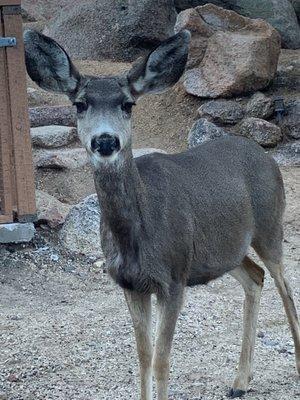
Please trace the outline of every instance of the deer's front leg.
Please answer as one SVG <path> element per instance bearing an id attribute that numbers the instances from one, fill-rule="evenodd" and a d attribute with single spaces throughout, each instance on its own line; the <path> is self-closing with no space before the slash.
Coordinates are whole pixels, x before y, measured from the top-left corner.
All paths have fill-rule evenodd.
<path id="1" fill-rule="evenodd" d="M 156 334 L 156 340 L 153 363 L 154 373 L 156 381 L 157 393 L 157 400 L 168 400 L 168 394 L 169 366 L 171 348 L 176 324 L 182 303 L 184 288 L 180 285 L 175 285 L 172 289 L 168 297 L 158 297 L 157 329 Z"/>
<path id="2" fill-rule="evenodd" d="M 125 290 L 125 296 L 132 319 L 134 327 L 136 342 L 140 368 L 141 392 L 141 400 L 152 400 L 152 357 L 153 353 L 152 338 L 151 309 L 151 295 L 144 295 L 131 291 Z"/>

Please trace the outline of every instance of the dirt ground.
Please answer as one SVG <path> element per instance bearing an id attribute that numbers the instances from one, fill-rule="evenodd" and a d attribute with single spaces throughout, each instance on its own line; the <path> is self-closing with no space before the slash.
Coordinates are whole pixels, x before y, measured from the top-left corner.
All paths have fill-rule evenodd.
<path id="1" fill-rule="evenodd" d="M 110 280 L 104 270 L 94 266 L 94 259 L 67 253 L 60 247 L 56 232 L 39 228 L 33 243 L 29 245 L 7 246 L 0 247 L 0 400 L 117 400 L 138 399 L 138 370 L 132 326 L 122 293 Z M 243 291 L 239 284 L 228 275 L 205 286 L 187 290 L 185 305 L 181 313 L 176 332 L 172 357 L 170 389 L 170 400 L 224 400 L 234 376 L 239 355 L 241 336 Z M 271 278 L 267 273 L 262 299 L 255 358 L 255 372 L 250 391 L 244 398 L 251 400 L 288 400 L 300 398 L 300 381 L 296 374 L 293 345 L 281 302 Z M 157 147 L 171 152 L 185 148 L 187 133 L 194 120 L 201 101 L 191 97 L 184 97 L 179 86 L 175 89 L 159 96 L 145 98 L 138 104 L 134 121 L 135 131 L 135 147 Z M 299 236 L 300 168 L 283 168 L 283 173 L 287 195 L 287 209 L 285 217 L 285 262 L 298 309 L 300 309 L 300 261 Z M 89 170 L 70 176 L 44 172 L 36 178 L 38 186 L 61 199 L 73 203 L 94 190 Z M 117 73 L 128 68 L 126 64 L 113 65 L 103 63 L 77 62 L 84 73 Z M 44 104 L 66 104 L 66 99 L 47 96 Z M 73 192 L 75 182 L 77 186 L 75 196 Z"/>

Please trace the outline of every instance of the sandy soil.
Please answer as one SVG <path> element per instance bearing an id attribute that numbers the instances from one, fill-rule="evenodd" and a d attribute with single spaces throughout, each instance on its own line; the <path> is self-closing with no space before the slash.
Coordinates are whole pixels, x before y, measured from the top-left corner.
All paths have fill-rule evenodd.
<path id="1" fill-rule="evenodd" d="M 138 399 L 137 390 L 138 376 L 134 340 L 131 322 L 121 291 L 112 284 L 105 272 L 94 267 L 93 259 L 73 256 L 62 251 L 53 232 L 40 230 L 32 246 L 1 246 L 0 293 L 0 400 L 111 400 Z M 179 319 L 174 344 L 170 390 L 170 400 L 218 400 L 226 398 L 226 392 L 234 376 L 240 347 L 243 292 L 238 283 L 228 275 L 204 287 L 188 289 L 184 308 Z M 293 345 L 280 300 L 271 278 L 267 275 L 262 299 L 255 359 L 255 376 L 246 398 L 250 400 L 291 400 L 300 396 L 300 382 L 295 369 Z M 299 216 L 300 190 L 299 169 L 284 169 L 283 173 L 286 186 L 288 205 L 285 220 L 285 262 L 298 308 L 300 308 L 300 287 Z"/>

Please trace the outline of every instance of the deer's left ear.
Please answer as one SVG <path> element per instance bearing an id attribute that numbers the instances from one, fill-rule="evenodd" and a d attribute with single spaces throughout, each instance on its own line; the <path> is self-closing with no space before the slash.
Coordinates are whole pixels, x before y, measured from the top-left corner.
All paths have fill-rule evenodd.
<path id="1" fill-rule="evenodd" d="M 191 35 L 189 31 L 184 30 L 166 40 L 143 60 L 137 64 L 129 71 L 127 76 L 131 93 L 135 98 L 148 93 L 160 93 L 176 83 L 182 75 L 187 61 L 189 45 Z"/>

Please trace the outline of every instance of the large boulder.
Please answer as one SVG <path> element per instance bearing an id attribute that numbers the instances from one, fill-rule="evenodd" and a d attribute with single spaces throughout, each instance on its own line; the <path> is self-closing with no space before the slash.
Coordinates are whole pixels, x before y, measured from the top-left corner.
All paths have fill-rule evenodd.
<path id="1" fill-rule="evenodd" d="M 253 139 L 259 144 L 265 147 L 273 147 L 277 145 L 282 139 L 282 133 L 280 127 L 274 124 L 264 120 L 257 118 L 249 117 L 244 119 L 241 123 L 238 128 L 239 129 L 238 133 L 243 136 Z"/>
<path id="2" fill-rule="evenodd" d="M 98 257 L 102 256 L 102 251 L 100 241 L 100 210 L 97 195 L 94 194 L 87 197 L 82 201 L 76 205 L 72 207 L 60 232 L 60 242 L 63 247 L 68 250 L 75 253 Z"/>
<path id="3" fill-rule="evenodd" d="M 280 37 L 276 30 L 263 20 L 254 20 L 243 17 L 232 11 L 225 10 L 214 5 L 209 4 L 202 7 L 184 11 L 180 13 L 175 27 L 176 31 L 186 28 L 192 31 L 192 39 L 189 66 L 198 66 L 186 71 L 184 78 L 184 85 L 188 93 L 201 97 L 215 98 L 220 97 L 226 97 L 257 90 L 264 88 L 269 84 L 275 75 L 280 51 Z"/>
<path id="4" fill-rule="evenodd" d="M 71 126 L 75 127 L 77 124 L 77 118 L 76 114 L 75 107 L 69 106 L 43 106 L 39 107 L 35 107 L 29 108 L 29 113 L 30 123 L 31 127 L 47 126 L 54 125 L 58 125 Z"/>
<path id="5" fill-rule="evenodd" d="M 87 151 L 83 148 L 63 148 L 61 149 L 46 150 L 42 149 L 36 150 L 33 155 L 34 165 L 38 168 L 50 169 L 65 170 L 72 170 L 86 166 L 88 163 Z"/>
<path id="6" fill-rule="evenodd" d="M 300 141 L 295 141 L 297 142 L 290 142 L 282 144 L 278 146 L 273 150 L 269 152 L 280 166 L 295 166 L 300 167 Z"/>
<path id="7" fill-rule="evenodd" d="M 247 116 L 251 117 L 260 118 L 264 119 L 269 117 L 273 114 L 274 110 L 274 104 L 273 100 L 262 93 L 260 92 L 256 92 L 250 99 L 246 107 L 246 110 Z"/>
<path id="8" fill-rule="evenodd" d="M 174 0 L 175 7 L 178 12 L 180 12 L 186 9 L 193 8 L 199 6 L 205 5 L 205 4 L 209 3 L 222 7 L 227 8 L 225 5 L 225 1 L 221 0 L 209 0 L 211 1 L 205 0 Z"/>
<path id="9" fill-rule="evenodd" d="M 299 99 L 295 99 L 288 102 L 287 101 L 286 108 L 286 113 L 283 118 L 281 122 L 281 128 L 284 134 L 290 138 L 291 139 L 300 139 L 300 101 Z"/>
<path id="10" fill-rule="evenodd" d="M 273 26 L 281 35 L 283 47 L 295 49 L 300 47 L 300 30 L 296 15 L 300 17 L 300 0 L 175 0 L 175 8 L 179 11 L 211 3 L 224 8 L 232 10 L 244 16 L 255 19 L 260 18 L 265 20 Z"/>
<path id="11" fill-rule="evenodd" d="M 22 0 L 22 8 L 27 15 L 35 16 L 35 20 L 41 19 L 50 19 L 59 12 L 63 8 L 67 6 L 72 6 L 75 2 L 80 3 L 80 0 L 50 0 L 52 1 L 46 0 Z"/>
<path id="12" fill-rule="evenodd" d="M 53 196 L 52 196 L 45 192 L 40 190 L 36 190 L 36 199 L 37 215 L 38 223 L 45 223 L 52 228 L 56 228 L 63 224 L 71 208 L 71 206 L 67 204 L 61 202 Z"/>
<path id="13" fill-rule="evenodd" d="M 49 126 L 44 126 L 31 128 L 31 137 L 33 146 L 47 148 L 55 148 L 65 146 L 70 144 L 75 141 L 77 136 L 77 132 L 76 128 L 72 127 L 56 125 L 51 125 Z"/>
<path id="14" fill-rule="evenodd" d="M 198 108 L 198 113 L 201 117 L 205 117 L 209 119 L 218 123 L 225 124 L 234 124 L 241 120 L 244 116 L 244 110 L 242 106 L 235 101 L 227 100 L 214 100 L 205 103 Z"/>
<path id="15" fill-rule="evenodd" d="M 219 127 L 205 118 L 201 118 L 195 122 L 190 131 L 188 137 L 188 144 L 189 148 L 191 148 L 202 144 L 208 141 L 217 139 L 229 135 L 223 128 Z"/>
<path id="16" fill-rule="evenodd" d="M 299 80 L 300 72 L 300 49 L 294 50 L 282 49 L 280 55 L 276 75 L 272 83 L 272 88 L 275 92 L 291 94 L 293 91 L 299 98 L 300 84 L 300 78 Z"/>
<path id="17" fill-rule="evenodd" d="M 158 0 L 89 0 L 84 2 L 75 2 L 71 7 L 66 7 L 50 21 L 45 33 L 51 36 L 64 46 L 72 57 L 80 59 L 92 59 L 96 60 L 109 59 L 121 61 L 131 61 L 147 52 L 154 47 L 162 40 L 172 35 L 176 17 L 176 12 L 172 0 L 166 0 L 162 2 Z"/>
<path id="18" fill-rule="evenodd" d="M 289 0 L 237 0 L 229 0 L 230 4 L 232 4 L 232 9 L 245 16 L 252 18 L 261 18 L 265 20 L 269 23 L 280 33 L 283 47 L 288 48 L 296 49 L 300 47 L 300 30 L 295 11 L 292 4 Z"/>

